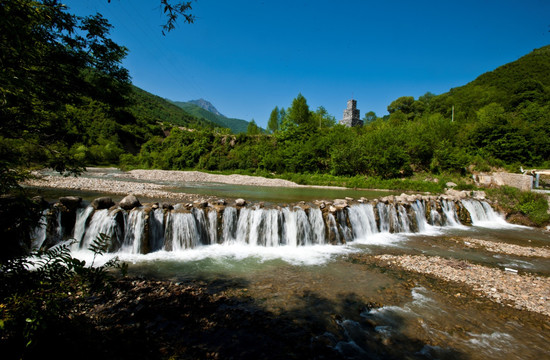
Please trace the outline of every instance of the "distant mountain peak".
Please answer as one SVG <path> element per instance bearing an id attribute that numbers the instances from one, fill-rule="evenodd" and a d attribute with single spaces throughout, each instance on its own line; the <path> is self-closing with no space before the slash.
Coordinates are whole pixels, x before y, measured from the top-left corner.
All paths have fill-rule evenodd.
<path id="1" fill-rule="evenodd" d="M 204 99 L 200 98 L 201 99 L 188 101 L 188 102 L 196 105 L 202 108 L 219 116 L 226 117 L 218 111 L 213 105 L 213 104 L 208 101 Z"/>

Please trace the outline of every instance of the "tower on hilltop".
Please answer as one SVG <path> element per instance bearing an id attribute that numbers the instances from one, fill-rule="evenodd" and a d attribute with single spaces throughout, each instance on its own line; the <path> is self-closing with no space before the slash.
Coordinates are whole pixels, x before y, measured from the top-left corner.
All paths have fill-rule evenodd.
<path id="1" fill-rule="evenodd" d="M 356 108 L 357 101 L 353 99 L 347 101 L 347 107 L 343 113 L 343 118 L 340 123 L 348 127 L 359 126 L 363 126 L 363 122 L 360 118 L 360 110 Z"/>

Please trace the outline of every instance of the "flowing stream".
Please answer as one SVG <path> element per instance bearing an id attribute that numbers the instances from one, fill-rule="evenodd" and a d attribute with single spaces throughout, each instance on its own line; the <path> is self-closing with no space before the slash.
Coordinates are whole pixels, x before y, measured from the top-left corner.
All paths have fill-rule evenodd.
<path id="1" fill-rule="evenodd" d="M 310 205 L 262 207 L 258 205 L 243 207 L 224 206 L 202 208 L 177 205 L 172 208 L 144 206 L 128 211 L 118 208 L 95 210 L 89 205 L 77 209 L 73 220 L 67 221 L 59 211 L 44 215 L 44 225 L 36 231 L 36 247 L 74 238 L 73 251 L 75 256 L 90 260 L 91 255 L 86 249 L 100 233 L 111 236 L 112 244 L 105 261 L 114 256 L 130 263 L 130 273 L 176 281 L 196 280 L 222 283 L 229 294 L 249 296 L 273 313 L 311 320 L 326 329 L 314 336 L 350 359 L 367 358 L 377 346 L 398 347 L 411 359 L 535 359 L 550 358 L 550 327 L 546 316 L 517 310 L 485 300 L 475 301 L 460 296 L 461 285 L 441 286 L 422 276 L 396 271 L 387 271 L 350 260 L 357 254 L 420 254 L 464 260 L 491 267 L 512 268 L 545 276 L 550 276 L 549 260 L 494 253 L 459 246 L 455 240 L 473 238 L 502 243 L 535 246 L 550 246 L 550 235 L 537 229 L 511 225 L 486 202 L 472 199 L 457 201 L 441 199 L 436 201 L 418 200 L 408 203 L 368 202 L 329 210 Z"/>

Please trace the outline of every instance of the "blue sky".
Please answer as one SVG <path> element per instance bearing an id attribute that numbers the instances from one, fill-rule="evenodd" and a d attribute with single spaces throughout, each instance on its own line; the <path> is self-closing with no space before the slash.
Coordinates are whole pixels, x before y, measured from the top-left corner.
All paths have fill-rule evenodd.
<path id="1" fill-rule="evenodd" d="M 323 105 L 337 120 L 341 119 L 348 99 L 355 98 L 362 115 L 371 110 L 380 116 L 387 114 L 387 106 L 399 96 L 420 96 L 428 92 L 440 94 L 467 83 L 483 73 L 515 60 L 536 48 L 550 44 L 550 0 L 405 1 L 333 0 L 261 0 L 253 1 L 231 0 L 198 0 L 193 2 L 194 24 L 181 24 L 174 30 L 163 37 L 161 27 L 165 20 L 160 10 L 160 0 L 69 0 L 65 0 L 71 12 L 81 15 L 102 13 L 114 27 L 111 34 L 114 41 L 129 48 L 129 54 L 124 62 L 136 86 L 165 98 L 182 101 L 204 98 L 211 102 L 226 116 L 255 121 L 264 128 L 270 113 L 275 106 L 288 108 L 299 92 L 306 97 L 311 110 Z"/>

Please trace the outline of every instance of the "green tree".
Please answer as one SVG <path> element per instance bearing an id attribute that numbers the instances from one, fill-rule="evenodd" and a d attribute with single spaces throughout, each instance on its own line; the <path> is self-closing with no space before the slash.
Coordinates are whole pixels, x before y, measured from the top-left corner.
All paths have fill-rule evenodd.
<path id="1" fill-rule="evenodd" d="M 336 124 L 336 120 L 334 116 L 330 115 L 326 109 L 322 106 L 319 106 L 316 111 L 311 114 L 311 120 L 314 125 L 320 129 L 325 129 L 333 126 Z"/>
<path id="2" fill-rule="evenodd" d="M 79 107 L 93 100 L 106 104 L 110 112 L 126 104 L 126 95 L 130 89 L 128 71 L 121 66 L 121 61 L 126 54 L 126 48 L 118 45 L 109 38 L 110 24 L 100 15 L 78 17 L 67 12 L 66 6 L 54 0 L 5 0 L 0 3 L 0 126 L 0 195 L 19 190 L 18 182 L 28 177 L 28 166 L 34 164 L 52 168 L 58 171 L 78 172 L 82 165 L 75 153 L 70 151 L 72 130 L 80 128 L 79 119 L 71 116 L 71 108 Z M 22 193 L 18 196 L 4 199 L 0 205 L 0 215 L 7 224 L 1 227 L 3 241 L 28 242 L 30 229 L 36 224 L 36 217 L 25 211 L 13 211 L 22 208 L 34 209 Z M 116 149 L 109 146 L 110 156 Z"/>
<path id="3" fill-rule="evenodd" d="M 247 134 L 250 135 L 259 135 L 261 132 L 260 128 L 256 124 L 254 119 L 252 119 L 249 123 L 247 127 Z"/>
<path id="4" fill-rule="evenodd" d="M 293 123 L 300 126 L 311 124 L 311 118 L 312 118 L 307 101 L 303 95 L 300 92 L 297 97 L 293 101 L 291 106 L 288 111 L 287 118 Z"/>
<path id="5" fill-rule="evenodd" d="M 281 122 L 281 117 L 280 119 L 281 114 L 279 109 L 277 105 L 272 111 L 269 118 L 267 126 L 267 130 L 271 133 L 273 133 L 279 130 Z"/>
<path id="6" fill-rule="evenodd" d="M 376 120 L 377 118 L 377 116 L 375 112 L 374 111 L 370 111 L 366 113 L 365 112 L 364 119 L 364 123 L 367 124 L 368 124 Z"/>
<path id="7" fill-rule="evenodd" d="M 407 115 L 412 114 L 414 111 L 413 104 L 414 106 L 414 97 L 410 96 L 402 96 L 404 97 L 400 97 L 392 102 L 387 108 L 388 112 L 391 114 L 395 112 L 399 111 Z"/>

